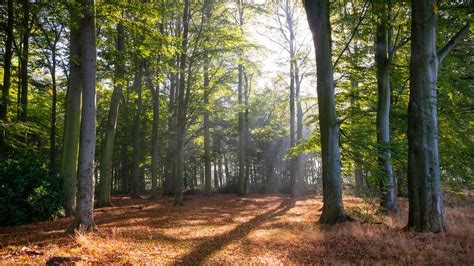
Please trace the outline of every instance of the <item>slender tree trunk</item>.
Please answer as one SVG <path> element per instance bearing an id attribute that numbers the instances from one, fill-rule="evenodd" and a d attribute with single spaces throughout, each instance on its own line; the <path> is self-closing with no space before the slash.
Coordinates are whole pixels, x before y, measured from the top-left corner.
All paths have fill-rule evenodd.
<path id="1" fill-rule="evenodd" d="M 20 64 L 21 64 L 20 72 L 21 80 L 20 108 L 20 112 L 19 117 L 20 121 L 26 121 L 27 117 L 28 95 L 28 70 L 29 50 L 29 46 L 30 28 L 29 24 L 30 10 L 30 5 L 29 0 L 23 0 L 22 3 L 23 12 L 22 25 L 23 32 L 22 33 L 22 48 Z"/>
<path id="2" fill-rule="evenodd" d="M 160 103 L 160 86 L 158 85 L 154 89 L 151 73 L 147 70 L 148 85 L 152 91 L 153 99 L 153 114 L 152 137 L 152 164 L 151 168 L 152 172 L 152 185 L 151 194 L 150 198 L 156 198 L 158 195 L 158 163 L 159 151 L 160 147 L 159 142 L 158 133 L 160 121 L 159 113 Z M 148 65 L 146 69 L 148 70 Z"/>
<path id="3" fill-rule="evenodd" d="M 245 134 L 244 130 L 245 128 L 244 123 L 243 100 L 243 84 L 244 68 L 243 64 L 239 60 L 238 69 L 238 103 L 239 107 L 238 116 L 238 132 L 239 136 L 238 157 L 238 186 L 240 196 L 245 194 L 245 139 Z M 237 0 L 239 16 L 239 22 L 240 34 L 243 35 L 243 26 L 244 22 L 243 13 L 243 9 L 244 9 L 242 0 Z M 243 51 L 239 50 L 239 56 L 241 60 Z"/>
<path id="4" fill-rule="evenodd" d="M 70 44 L 69 81 L 65 109 L 65 118 L 63 144 L 60 174 L 63 181 L 64 205 L 66 217 L 74 215 L 76 204 L 77 176 L 77 167 L 79 147 L 81 116 L 82 80 L 81 76 L 80 55 L 80 32 L 76 25 L 79 20 L 79 16 L 76 10 L 72 9 L 71 14 Z"/>
<path id="5" fill-rule="evenodd" d="M 204 103 L 206 110 L 204 110 L 204 159 L 205 177 L 205 181 L 204 192 L 207 196 L 212 194 L 211 179 L 211 163 L 210 144 L 209 121 L 209 111 L 207 110 L 209 102 L 208 95 L 209 85 L 209 81 L 208 68 L 206 64 L 206 60 L 205 58 L 204 75 L 204 88 L 205 90 Z"/>
<path id="6" fill-rule="evenodd" d="M 204 56 L 203 68 L 204 74 L 204 116 L 203 122 L 204 132 L 204 158 L 205 176 L 205 180 L 204 193 L 208 196 L 212 194 L 211 177 L 211 163 L 210 144 L 209 121 L 209 110 L 208 112 L 209 104 L 209 67 L 209 56 L 206 51 L 206 53 Z M 205 22 L 208 27 L 209 23 L 211 17 L 212 1 L 206 0 L 204 9 L 205 15 Z M 211 39 L 207 38 L 207 43 Z"/>
<path id="7" fill-rule="evenodd" d="M 230 167 L 227 156 L 226 157 L 226 153 L 224 153 L 223 155 L 224 163 L 225 175 L 226 185 L 229 181 L 231 176 L 230 171 Z"/>
<path id="8" fill-rule="evenodd" d="M 303 114 L 301 101 L 300 90 L 301 86 L 300 85 L 300 79 L 298 67 L 295 61 L 295 71 L 296 89 L 295 93 L 296 99 L 296 143 L 300 145 L 303 141 Z M 305 193 L 305 168 L 306 154 L 298 154 L 296 157 L 296 169 L 297 191 L 297 195 L 302 197 Z"/>
<path id="9" fill-rule="evenodd" d="M 238 102 L 239 106 L 238 119 L 239 146 L 238 153 L 238 172 L 239 194 L 244 196 L 245 192 L 245 147 L 244 118 L 244 114 L 242 110 L 243 96 L 243 74 L 244 72 L 242 64 L 238 64 Z"/>
<path id="10" fill-rule="evenodd" d="M 96 42 L 95 19 L 95 5 L 94 0 L 81 0 L 80 3 L 82 10 L 82 14 L 80 24 L 80 37 L 81 67 L 83 90 L 82 99 L 83 103 L 81 125 L 80 133 L 81 131 L 78 171 L 78 190 L 77 207 L 75 219 L 69 230 L 77 229 L 84 231 L 96 230 L 93 214 L 94 192 L 94 161 L 96 138 Z"/>
<path id="11" fill-rule="evenodd" d="M 250 142 L 249 119 L 249 97 L 251 86 L 251 79 L 250 82 L 247 74 L 244 70 L 244 79 L 245 83 L 244 88 L 244 105 L 245 109 L 244 116 L 244 128 L 245 162 L 245 171 L 244 194 L 248 194 L 250 190 L 250 181 L 249 183 L 250 175 L 250 158 L 249 154 L 250 150 L 249 142 Z"/>
<path id="12" fill-rule="evenodd" d="M 7 120 L 8 109 L 9 99 L 9 92 L 11 84 L 11 67 L 13 52 L 12 46 L 13 42 L 14 12 L 13 4 L 14 0 L 7 0 L 7 24 L 6 35 L 7 35 L 5 43 L 4 59 L 4 63 L 3 67 L 4 71 L 3 76 L 2 97 L 0 103 L 0 119 L 6 122 Z M 1 134 L 0 138 L 4 136 Z"/>
<path id="13" fill-rule="evenodd" d="M 290 130 L 289 134 L 290 142 L 290 149 L 295 147 L 296 143 L 295 138 L 295 52 L 295 35 L 293 29 L 293 19 L 292 14 L 290 10 L 290 1 L 286 0 L 284 7 L 287 25 L 286 25 L 289 32 L 288 42 L 289 48 L 289 58 L 290 74 L 289 78 L 290 80 L 289 93 L 290 97 L 289 101 L 290 113 Z M 296 158 L 292 157 L 289 162 L 289 171 L 291 187 L 291 193 L 293 197 L 298 196 L 297 177 L 297 164 Z"/>
<path id="14" fill-rule="evenodd" d="M 327 224 L 332 224 L 346 220 L 342 198 L 342 182 L 340 168 L 339 135 L 339 124 L 336 113 L 334 84 L 333 75 L 333 69 L 331 57 L 331 39 L 329 15 L 329 0 L 305 0 L 304 3 L 310 28 L 313 35 L 313 40 L 316 52 L 317 76 L 317 87 L 321 141 L 323 177 L 323 208 L 320 223 Z"/>
<path id="15" fill-rule="evenodd" d="M 187 97 L 189 94 L 189 85 L 186 90 L 185 77 L 186 61 L 187 57 L 186 53 L 188 44 L 189 23 L 190 11 L 190 0 L 185 0 L 183 16 L 183 31 L 181 47 L 182 51 L 180 59 L 180 63 L 179 67 L 180 71 L 180 77 L 178 91 L 178 99 L 177 103 L 178 107 L 177 118 L 176 143 L 176 179 L 174 191 L 175 196 L 174 205 L 183 205 L 183 177 L 184 143 L 186 125 Z"/>
<path id="16" fill-rule="evenodd" d="M 219 188 L 219 184 L 218 173 L 217 164 L 215 163 L 213 164 L 214 176 L 214 185 L 215 189 L 218 189 Z"/>
<path id="17" fill-rule="evenodd" d="M 56 70 L 56 42 L 53 47 L 52 56 L 51 76 L 52 78 L 52 94 L 51 115 L 51 119 L 50 142 L 50 162 L 49 171 L 51 175 L 56 175 L 56 131 L 57 109 L 57 93 Z"/>
<path id="18" fill-rule="evenodd" d="M 7 23 L 5 47 L 4 56 L 4 66 L 3 64 L 4 71 L 3 82 L 1 92 L 2 90 L 2 97 L 0 100 L 0 118 L 3 122 L 2 126 L 0 126 L 0 160 L 6 152 L 5 133 L 4 125 L 9 120 L 7 120 L 9 100 L 9 94 L 11 83 L 11 67 L 13 52 L 12 46 L 13 42 L 13 30 L 14 24 L 13 11 L 13 0 L 7 0 Z"/>
<path id="19" fill-rule="evenodd" d="M 135 90 L 137 94 L 137 98 L 135 102 L 137 107 L 135 115 L 133 137 L 133 157 L 131 191 L 131 198 L 140 198 L 140 170 L 141 148 L 141 126 L 142 104 L 142 89 L 143 67 L 143 62 L 141 58 L 136 59 L 136 74 L 134 84 Z"/>
<path id="20" fill-rule="evenodd" d="M 169 99 L 168 112 L 170 115 L 168 122 L 168 137 L 169 141 L 168 144 L 167 165 L 166 174 L 164 182 L 164 194 L 169 195 L 173 195 L 174 191 L 172 184 L 174 177 L 174 170 L 175 150 L 176 146 L 175 141 L 176 137 L 175 135 L 176 131 L 175 122 L 175 107 L 176 81 L 176 76 L 174 73 L 170 73 L 169 77 L 170 81 L 170 88 Z"/>
<path id="21" fill-rule="evenodd" d="M 129 158 L 128 153 L 127 146 L 125 143 L 121 148 L 122 159 L 121 166 L 121 192 L 125 194 L 129 194 L 129 187 L 128 185 L 130 173 L 129 168 Z M 127 123 L 127 121 L 125 121 L 125 126 Z"/>
<path id="22" fill-rule="evenodd" d="M 124 53 L 125 41 L 125 34 L 123 25 L 119 23 L 117 26 L 117 46 L 116 46 L 118 57 L 115 63 L 115 82 L 111 100 L 105 134 L 103 142 L 102 153 L 102 159 L 100 171 L 101 176 L 99 186 L 99 197 L 97 207 L 103 207 L 112 206 L 111 197 L 111 175 L 113 151 L 120 104 L 122 99 L 123 81 L 125 72 L 123 58 L 120 57 Z"/>
<path id="23" fill-rule="evenodd" d="M 379 0 L 374 3 L 376 9 L 379 14 L 379 18 L 377 19 L 375 49 L 375 58 L 377 71 L 378 102 L 377 109 L 377 135 L 378 157 L 380 168 L 380 179 L 381 199 L 380 206 L 386 211 L 394 213 L 397 211 L 397 193 L 391 161 L 390 142 L 390 107 L 391 99 L 390 76 L 390 64 L 389 57 L 390 41 L 389 24 L 389 14 L 388 5 L 385 1 Z"/>
<path id="24" fill-rule="evenodd" d="M 222 156 L 219 156 L 218 159 L 218 171 L 219 181 L 222 187 L 223 185 L 224 187 L 223 178 L 223 169 Z"/>

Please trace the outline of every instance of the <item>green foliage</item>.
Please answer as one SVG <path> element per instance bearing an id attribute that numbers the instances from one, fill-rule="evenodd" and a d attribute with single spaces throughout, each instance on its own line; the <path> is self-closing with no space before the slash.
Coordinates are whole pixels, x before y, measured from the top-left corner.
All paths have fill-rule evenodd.
<path id="1" fill-rule="evenodd" d="M 0 207 L 0 225 L 3 226 L 15 225 L 45 220 L 57 217 L 61 214 L 62 209 L 61 204 L 62 197 L 60 177 L 49 175 L 45 164 L 38 153 L 24 156 L 20 156 L 5 160 L 0 162 Z"/>

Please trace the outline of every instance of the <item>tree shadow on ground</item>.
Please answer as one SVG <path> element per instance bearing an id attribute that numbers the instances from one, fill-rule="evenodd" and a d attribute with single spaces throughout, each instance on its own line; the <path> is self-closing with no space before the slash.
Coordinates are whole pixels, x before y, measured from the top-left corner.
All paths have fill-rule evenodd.
<path id="1" fill-rule="evenodd" d="M 200 244 L 191 251 L 182 257 L 177 259 L 175 263 L 177 265 L 193 265 L 202 264 L 204 260 L 216 252 L 222 249 L 231 242 L 240 240 L 247 236 L 252 230 L 260 226 L 267 221 L 282 215 L 295 206 L 295 199 L 286 199 L 277 207 L 260 215 L 256 216 L 247 222 L 239 225 L 234 229 L 229 232 L 218 235 Z"/>

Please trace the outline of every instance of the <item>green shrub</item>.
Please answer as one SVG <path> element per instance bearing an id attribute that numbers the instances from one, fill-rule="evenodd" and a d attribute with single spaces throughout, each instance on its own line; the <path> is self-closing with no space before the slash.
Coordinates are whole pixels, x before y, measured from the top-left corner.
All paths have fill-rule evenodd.
<path id="1" fill-rule="evenodd" d="M 23 156 L 23 157 L 8 159 L 0 162 L 0 225 L 3 226 L 15 225 L 47 220 L 59 216 L 62 210 L 61 204 L 62 200 L 61 185 L 59 177 L 49 175 L 45 165 L 39 157 L 35 156 Z"/>

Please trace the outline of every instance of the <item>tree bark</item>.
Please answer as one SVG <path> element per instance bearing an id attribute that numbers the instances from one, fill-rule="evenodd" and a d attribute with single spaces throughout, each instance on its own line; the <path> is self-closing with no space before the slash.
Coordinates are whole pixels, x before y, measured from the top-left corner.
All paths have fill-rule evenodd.
<path id="1" fill-rule="evenodd" d="M 249 82 L 248 74 L 244 71 L 244 108 L 245 108 L 244 115 L 244 134 L 245 156 L 245 170 L 244 193 L 249 195 L 250 189 L 250 155 L 249 157 L 250 149 L 250 141 L 249 118 L 249 98 L 251 87 L 251 78 Z"/>
<path id="2" fill-rule="evenodd" d="M 295 147 L 296 143 L 295 139 L 295 127 L 296 129 L 295 120 L 295 57 L 296 53 L 295 42 L 295 34 L 293 28 L 293 19 L 292 14 L 290 10 L 290 1 L 286 0 L 284 4 L 284 8 L 286 18 L 287 28 L 289 35 L 287 40 L 289 48 L 289 58 L 290 74 L 289 78 L 290 80 L 289 93 L 290 97 L 289 101 L 290 113 L 290 130 L 289 134 L 290 142 L 290 149 Z M 299 193 L 298 194 L 297 167 L 297 161 L 295 157 L 292 157 L 289 162 L 289 169 L 291 188 L 291 193 L 293 197 L 297 197 Z"/>
<path id="3" fill-rule="evenodd" d="M 99 184 L 99 197 L 97 207 L 103 207 L 112 206 L 111 197 L 111 179 L 112 161 L 114 145 L 119 109 L 121 103 L 122 95 L 124 74 L 125 74 L 123 58 L 120 58 L 124 52 L 125 42 L 125 35 L 123 26 L 120 22 L 117 26 L 117 44 L 116 48 L 119 55 L 115 63 L 115 85 L 111 100 L 105 132 L 102 150 L 102 159 L 100 171 L 101 176 Z"/>
<path id="4" fill-rule="evenodd" d="M 21 87 L 19 120 L 24 122 L 27 118 L 28 94 L 28 70 L 29 50 L 29 46 L 30 28 L 29 24 L 30 10 L 30 5 L 29 0 L 23 0 L 22 5 L 23 12 L 22 25 L 22 48 L 20 64 Z"/>
<path id="5" fill-rule="evenodd" d="M 296 89 L 295 93 L 296 101 L 296 143 L 299 144 L 303 143 L 304 139 L 303 138 L 303 114 L 301 100 L 300 90 L 299 73 L 298 68 L 295 61 L 295 71 Z M 296 169 L 297 191 L 297 196 L 303 196 L 305 193 L 305 177 L 306 175 L 305 170 L 306 154 L 298 154 L 296 157 Z"/>
<path id="6" fill-rule="evenodd" d="M 189 23 L 190 13 L 190 0 L 185 0 L 183 16 L 183 31 L 181 47 L 182 51 L 180 58 L 180 63 L 179 67 L 180 71 L 180 76 L 178 90 L 178 99 L 177 103 L 178 107 L 177 116 L 176 145 L 176 176 L 174 191 L 175 196 L 174 203 L 175 206 L 179 205 L 183 205 L 183 178 L 184 142 L 186 126 L 187 99 L 189 95 L 189 85 L 186 90 L 185 77 L 186 61 L 187 57 L 186 53 L 188 44 Z"/>
<path id="7" fill-rule="evenodd" d="M 169 77 L 170 81 L 170 90 L 169 97 L 168 112 L 170 115 L 168 122 L 168 140 L 167 165 L 166 173 L 164 181 L 164 195 L 172 195 L 174 192 L 173 183 L 175 171 L 174 169 L 175 163 L 176 135 L 175 111 L 176 89 L 177 82 L 176 81 L 176 76 L 174 73 L 170 73 Z"/>
<path id="8" fill-rule="evenodd" d="M 69 81 L 67 95 L 66 97 L 64 131 L 62 155 L 61 163 L 60 176 L 63 181 L 64 204 L 65 212 L 67 217 L 74 215 L 76 204 L 77 176 L 77 167 L 79 146 L 81 118 L 82 79 L 81 74 L 80 44 L 80 32 L 76 23 L 80 20 L 76 10 L 73 8 L 71 11 L 71 21 L 70 38 Z"/>
<path id="9" fill-rule="evenodd" d="M 4 70 L 3 83 L 1 87 L 2 95 L 0 102 L 0 118 L 3 122 L 2 126 L 0 126 L 0 159 L 4 156 L 6 152 L 5 133 L 4 125 L 8 121 L 7 116 L 8 115 L 9 95 L 11 83 L 11 68 L 13 52 L 12 46 L 13 42 L 14 13 L 13 12 L 13 0 L 7 0 L 7 23 L 6 34 L 7 36 L 5 41 L 4 64 L 3 66 Z"/>
<path id="10" fill-rule="evenodd" d="M 444 206 L 438 154 L 438 146 L 437 99 L 436 86 L 439 61 L 443 59 L 449 51 L 461 40 L 463 35 L 469 33 L 469 25 L 465 26 L 461 31 L 442 48 L 440 53 L 436 53 L 436 26 L 437 18 L 435 1 L 412 0 L 411 50 L 410 71 L 410 95 L 408 109 L 408 142 L 409 146 L 408 157 L 409 217 L 407 228 L 419 231 L 442 232 L 448 230 L 444 214 Z"/>
<path id="11" fill-rule="evenodd" d="M 152 172 L 152 185 L 150 198 L 155 199 L 158 195 L 158 161 L 160 145 L 159 141 L 158 134 L 160 119 L 159 115 L 160 101 L 160 87 L 158 84 L 155 89 L 153 84 L 153 80 L 147 64 L 146 69 L 148 81 L 148 85 L 152 91 L 153 99 L 153 113 L 152 136 L 152 164 L 151 168 Z"/>
<path id="12" fill-rule="evenodd" d="M 206 51 L 206 53 L 204 56 L 203 64 L 204 78 L 204 117 L 203 121 L 204 141 L 204 158 L 205 176 L 205 180 L 204 193 L 208 196 L 212 194 L 211 177 L 211 160 L 210 143 L 209 120 L 209 110 L 208 112 L 209 104 L 209 67 L 209 56 Z M 206 0 L 204 4 L 205 5 L 204 10 L 205 23 L 208 28 L 211 15 L 212 5 L 212 1 Z M 207 36 L 206 41 L 208 42 L 211 40 Z"/>
<path id="13" fill-rule="evenodd" d="M 137 107 L 135 114 L 133 137 L 133 162 L 132 169 L 131 192 L 131 198 L 140 198 L 140 176 L 141 142 L 141 127 L 142 105 L 142 90 L 143 68 L 143 61 L 141 58 L 137 58 L 136 63 L 136 72 L 134 84 L 135 92 L 137 93 L 137 97 L 135 103 Z"/>
<path id="14" fill-rule="evenodd" d="M 318 101 L 322 156 L 323 202 L 323 208 L 321 217 L 319 221 L 324 224 L 333 224 L 338 222 L 342 222 L 347 220 L 344 210 L 342 198 L 342 182 L 340 170 L 339 129 L 339 124 L 336 113 L 334 84 L 333 73 L 333 67 L 331 57 L 331 42 L 329 14 L 329 0 L 305 0 L 304 4 L 310 28 L 313 35 L 313 40 L 316 52 L 317 78 L 317 87 Z"/>
<path id="15" fill-rule="evenodd" d="M 56 43 L 54 43 L 52 51 L 52 64 L 51 68 L 52 88 L 52 92 L 51 115 L 51 119 L 50 142 L 50 162 L 49 171 L 51 175 L 57 175 L 56 168 L 56 131 L 57 109 L 57 93 L 56 70 Z"/>
<path id="16" fill-rule="evenodd" d="M 217 158 L 213 158 L 215 159 L 214 165 L 213 163 L 214 177 L 214 185 L 215 189 L 218 189 L 219 188 L 219 184 L 218 171 L 217 164 L 216 162 Z"/>
<path id="17" fill-rule="evenodd" d="M 0 119 L 6 122 L 7 120 L 8 109 L 9 99 L 9 92 L 11 84 L 11 68 L 13 52 L 12 46 L 13 44 L 14 10 L 13 4 L 14 0 L 7 0 L 7 24 L 6 35 L 7 35 L 5 43 L 4 62 L 3 68 L 4 70 L 3 76 L 2 97 L 0 103 Z M 0 138 L 4 136 L 1 134 Z"/>
<path id="18" fill-rule="evenodd" d="M 227 184 L 230 180 L 231 176 L 230 171 L 230 165 L 228 161 L 228 156 L 227 158 L 225 151 L 223 154 L 224 165 L 225 175 L 225 183 Z"/>
<path id="19" fill-rule="evenodd" d="M 238 155 L 238 183 L 239 195 L 245 195 L 245 183 L 246 179 L 245 174 L 245 131 L 243 105 L 243 85 L 244 67 L 241 61 L 243 52 L 239 50 L 238 78 L 238 132 L 239 136 Z M 243 13 L 243 9 L 244 9 L 242 0 L 237 0 L 239 17 L 239 22 L 240 34 L 243 35 L 243 26 L 244 22 Z"/>
<path id="20" fill-rule="evenodd" d="M 378 159 L 380 170 L 379 177 L 381 196 L 380 204 L 383 210 L 389 212 L 393 213 L 397 212 L 397 191 L 391 162 L 390 141 L 390 109 L 391 99 L 390 76 L 390 63 L 389 59 L 390 51 L 390 32 L 389 20 L 390 18 L 388 5 L 386 1 L 378 0 L 374 4 L 379 16 L 377 20 L 376 30 L 375 51 L 376 72 L 378 92 L 377 117 L 376 122 L 377 134 Z"/>
<path id="21" fill-rule="evenodd" d="M 303 113 L 301 101 L 301 93 L 300 95 L 301 83 L 302 77 L 300 77 L 298 64 L 295 60 L 294 64 L 295 74 L 295 89 L 296 111 L 296 144 L 300 144 L 304 142 L 303 135 Z M 296 166 L 297 196 L 303 196 L 305 193 L 305 178 L 306 174 L 305 170 L 306 156 L 305 154 L 298 154 L 296 157 Z"/>
<path id="22" fill-rule="evenodd" d="M 94 160 L 96 140 L 96 43 L 95 16 L 95 5 L 94 0 L 81 0 L 79 3 L 81 7 L 82 14 L 80 22 L 80 41 L 81 63 L 81 69 L 83 89 L 82 100 L 83 104 L 80 134 L 81 134 L 80 141 L 78 171 L 78 190 L 77 207 L 75 219 L 69 230 L 77 229 L 81 231 L 85 231 L 96 230 L 93 214 L 94 192 Z"/>

